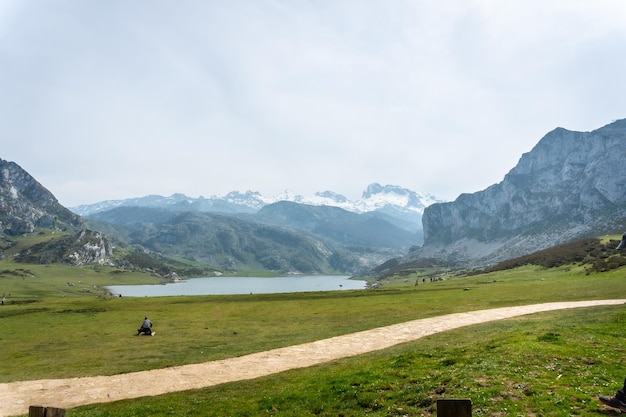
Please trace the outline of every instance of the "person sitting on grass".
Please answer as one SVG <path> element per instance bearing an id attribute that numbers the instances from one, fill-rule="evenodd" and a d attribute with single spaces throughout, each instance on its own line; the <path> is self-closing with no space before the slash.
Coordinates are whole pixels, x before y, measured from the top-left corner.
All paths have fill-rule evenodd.
<path id="1" fill-rule="evenodd" d="M 147 317 L 145 317 L 138 331 L 137 335 L 151 335 L 152 333 L 152 321 Z"/>

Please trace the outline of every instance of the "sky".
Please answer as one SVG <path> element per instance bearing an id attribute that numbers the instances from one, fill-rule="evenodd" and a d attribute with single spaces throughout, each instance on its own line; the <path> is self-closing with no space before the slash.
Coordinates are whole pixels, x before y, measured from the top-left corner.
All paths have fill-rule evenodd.
<path id="1" fill-rule="evenodd" d="M 328 189 L 356 200 L 370 183 L 395 185 L 445 200 L 482 190 L 502 180 L 508 171 L 550 131 L 558 127 L 587 132 L 626 117 L 626 3 L 622 0 L 244 0 L 233 1 L 203 0 L 0 0 L 0 159 L 16 162 L 68 207 L 115 199 L 182 193 L 192 197 L 222 195 L 232 191 L 257 191 L 269 197 L 287 190 L 306 196 Z"/>

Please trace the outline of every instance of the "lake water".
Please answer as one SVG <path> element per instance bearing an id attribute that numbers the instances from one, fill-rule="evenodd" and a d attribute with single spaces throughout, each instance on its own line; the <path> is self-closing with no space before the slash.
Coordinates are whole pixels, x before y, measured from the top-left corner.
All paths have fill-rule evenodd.
<path id="1" fill-rule="evenodd" d="M 367 281 L 357 280 L 350 280 L 348 276 L 319 276 L 298 276 L 265 278 L 253 277 L 225 277 L 193 278 L 182 282 L 160 285 L 133 285 L 107 286 L 112 294 L 127 297 L 164 296 L 195 295 L 238 294 L 284 293 L 297 292 L 344 290 L 351 289 L 364 289 Z"/>

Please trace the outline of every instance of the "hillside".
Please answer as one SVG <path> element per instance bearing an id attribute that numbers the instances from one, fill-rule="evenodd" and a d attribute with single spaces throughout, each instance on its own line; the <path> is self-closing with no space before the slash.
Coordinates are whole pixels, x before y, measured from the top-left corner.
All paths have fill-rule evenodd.
<path id="1" fill-rule="evenodd" d="M 368 230 L 357 227 L 368 223 L 379 224 L 383 230 L 394 230 L 398 236 L 411 237 L 409 233 L 382 221 L 360 220 L 360 216 L 340 209 L 306 206 L 294 203 L 287 204 L 295 211 L 282 212 L 288 217 L 277 217 L 277 207 L 285 207 L 285 203 L 277 203 L 276 207 L 269 205 L 258 217 L 250 215 L 230 215 L 189 211 L 183 212 L 147 207 L 121 207 L 91 215 L 88 220 L 92 227 L 105 230 L 127 245 L 138 245 L 153 251 L 222 267 L 230 270 L 251 269 L 264 269 L 284 273 L 361 273 L 390 257 L 400 255 L 406 248 L 392 238 L 393 244 L 385 248 L 380 239 L 368 239 Z M 294 220 L 298 211 L 313 212 L 325 212 L 332 211 L 335 215 L 309 222 L 309 229 Z M 352 222 L 345 220 L 342 216 L 351 218 Z M 337 227 L 329 229 L 329 224 Z"/>
<path id="2" fill-rule="evenodd" d="M 264 206 L 254 218 L 275 225 L 301 231 L 348 246 L 383 247 L 405 251 L 418 240 L 417 235 L 409 232 L 402 228 L 394 225 L 393 217 L 377 212 L 358 214 L 336 207 L 326 206 L 314 206 L 284 201 Z"/>
<path id="3" fill-rule="evenodd" d="M 607 242 L 604 242 L 597 238 L 586 238 L 542 250 L 526 255 L 501 262 L 485 270 L 485 272 L 490 272 L 511 269 L 519 266 L 528 265 L 537 265 L 549 268 L 572 264 L 586 265 L 588 273 L 595 272 L 603 272 L 619 268 L 626 265 L 626 254 L 622 251 L 618 251 L 615 247 L 619 244 L 619 240 L 612 239 Z"/>
<path id="4" fill-rule="evenodd" d="M 528 265 L 535 265 L 547 268 L 554 268 L 569 265 L 583 266 L 587 274 L 611 271 L 626 265 L 626 252 L 615 249 L 621 240 L 618 239 L 583 238 L 506 260 L 485 268 L 474 268 L 464 269 L 453 263 L 446 262 L 445 260 L 434 258 L 414 260 L 409 262 L 402 262 L 398 259 L 391 259 L 371 270 L 369 275 L 382 279 L 390 277 L 429 274 L 434 277 L 438 276 L 442 273 L 453 273 L 459 275 L 473 275 L 506 270 Z"/>
<path id="5" fill-rule="evenodd" d="M 626 225 L 626 167 L 623 162 L 626 151 L 626 120 L 620 120 L 591 132 L 576 132 L 558 128 L 544 136 L 532 150 L 522 156 L 519 162 L 505 177 L 503 181 L 477 193 L 460 195 L 454 202 L 433 204 L 425 209 L 423 217 L 424 245 L 409 255 L 406 261 L 436 257 L 468 265 L 481 266 L 492 264 L 584 237 L 601 235 L 607 233 L 621 233 Z"/>

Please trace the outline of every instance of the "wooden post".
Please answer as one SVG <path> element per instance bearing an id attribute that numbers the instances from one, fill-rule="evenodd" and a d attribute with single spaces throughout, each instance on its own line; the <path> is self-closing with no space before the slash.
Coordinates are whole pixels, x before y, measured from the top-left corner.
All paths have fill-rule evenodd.
<path id="1" fill-rule="evenodd" d="M 472 405 L 470 399 L 437 399 L 437 417 L 471 417 L 472 413 Z"/>
<path id="2" fill-rule="evenodd" d="M 66 415 L 66 410 L 64 409 L 51 407 L 47 407 L 46 410 L 45 417 L 65 417 Z"/>
<path id="3" fill-rule="evenodd" d="M 40 406 L 30 406 L 29 409 L 29 417 L 45 417 L 45 408 Z"/>
<path id="4" fill-rule="evenodd" d="M 33 406 L 29 406 L 29 413 L 28 417 L 65 417 L 66 413 L 65 409 L 51 407 Z"/>

